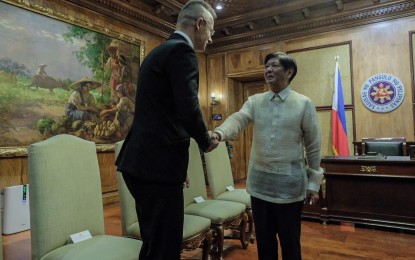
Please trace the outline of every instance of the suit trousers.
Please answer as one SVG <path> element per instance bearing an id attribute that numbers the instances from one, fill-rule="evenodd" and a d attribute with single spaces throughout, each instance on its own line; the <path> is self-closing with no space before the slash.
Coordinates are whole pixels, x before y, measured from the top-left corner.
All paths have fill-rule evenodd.
<path id="1" fill-rule="evenodd" d="M 147 182 L 123 173 L 123 177 L 130 192 L 135 199 L 137 215 L 140 228 L 141 238 L 143 243 L 138 260 L 179 260 L 181 251 L 183 231 L 184 211 L 183 185 L 161 183 Z"/>
<path id="2" fill-rule="evenodd" d="M 303 201 L 285 204 L 280 204 L 268 202 L 251 196 L 252 208 L 255 226 L 259 260 L 274 260 L 278 259 L 278 238 L 280 243 L 282 254 L 282 259 L 287 260 L 301 260 L 301 245 L 300 241 L 301 229 L 301 214 L 303 206 Z"/>

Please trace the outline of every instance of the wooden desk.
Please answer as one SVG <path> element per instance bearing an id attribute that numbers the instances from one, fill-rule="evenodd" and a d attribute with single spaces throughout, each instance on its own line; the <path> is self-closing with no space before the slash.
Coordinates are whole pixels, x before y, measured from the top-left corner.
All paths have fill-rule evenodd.
<path id="1" fill-rule="evenodd" d="M 325 178 L 321 190 L 321 199 L 318 205 L 304 207 L 303 216 L 314 218 L 320 218 L 323 222 L 332 221 L 346 221 L 356 223 L 386 227 L 397 228 L 409 230 L 415 230 L 415 160 L 411 160 L 406 156 L 401 157 L 397 156 L 390 156 L 380 159 L 361 159 L 357 156 L 341 157 L 326 158 L 322 159 L 322 166 L 326 171 L 324 175 Z"/>

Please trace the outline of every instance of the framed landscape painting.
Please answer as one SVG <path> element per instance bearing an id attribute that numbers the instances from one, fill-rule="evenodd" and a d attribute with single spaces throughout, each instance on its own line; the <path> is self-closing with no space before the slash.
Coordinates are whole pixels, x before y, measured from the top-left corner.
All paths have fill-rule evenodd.
<path id="1" fill-rule="evenodd" d="M 104 150 L 119 140 L 123 140 L 130 126 L 134 111 L 135 93 L 139 67 L 144 55 L 144 43 L 138 40 L 93 24 L 89 21 L 80 20 L 60 13 L 49 12 L 40 6 L 30 4 L 26 1 L 0 1 L 0 83 L 0 157 L 18 156 L 25 153 L 26 146 L 58 134 L 71 134 L 94 142 Z"/>

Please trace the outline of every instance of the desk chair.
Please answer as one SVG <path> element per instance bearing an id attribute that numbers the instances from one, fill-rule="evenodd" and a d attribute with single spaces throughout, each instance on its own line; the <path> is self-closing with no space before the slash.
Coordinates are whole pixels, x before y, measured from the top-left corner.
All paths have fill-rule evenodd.
<path id="1" fill-rule="evenodd" d="M 203 217 L 185 214 L 184 217 L 183 236 L 182 241 L 182 249 L 190 251 L 197 249 L 203 242 L 202 260 L 208 260 L 210 248 L 211 248 L 212 240 L 211 220 Z M 141 239 L 140 229 L 135 208 L 135 201 L 128 189 L 123 178 L 122 173 L 117 172 L 118 182 L 118 188 L 120 199 L 121 214 L 122 234 L 123 236 L 132 238 Z M 124 141 L 115 143 L 115 155 L 117 158 Z"/>
<path id="2" fill-rule="evenodd" d="M 378 154 L 389 156 L 407 156 L 406 147 L 406 137 L 391 137 L 389 138 L 362 138 L 362 150 L 363 154 L 367 154 L 369 152 L 375 152 Z"/>
<path id="3" fill-rule="evenodd" d="M 245 236 L 245 232 L 248 220 L 246 212 L 246 205 L 242 203 L 227 201 L 208 199 L 207 194 L 203 168 L 199 148 L 195 140 L 191 139 L 189 150 L 189 163 L 187 172 L 189 180 L 189 187 L 184 189 L 184 210 L 186 214 L 201 216 L 210 219 L 212 223 L 211 226 L 215 232 L 214 237 L 212 254 L 216 257 L 222 259 L 224 240 L 225 239 L 224 232 L 226 230 L 237 230 L 240 234 L 239 239 L 241 242 L 243 248 L 246 249 L 249 243 L 246 242 Z"/>
<path id="4" fill-rule="evenodd" d="M 254 225 L 252 212 L 250 195 L 246 191 L 246 189 L 234 189 L 234 183 L 231 165 L 229 158 L 229 156 L 225 142 L 221 142 L 216 149 L 208 153 L 204 154 L 209 185 L 211 195 L 213 199 L 238 202 L 245 204 L 248 217 L 248 231 L 247 238 L 249 238 L 252 244 L 254 242 L 253 227 Z"/>
<path id="5" fill-rule="evenodd" d="M 126 259 L 137 260 L 142 243 L 142 241 L 121 237 L 105 235 L 104 226 L 104 217 L 100 174 L 95 143 L 71 135 L 61 134 L 31 145 L 28 149 L 28 168 L 30 189 L 30 211 L 32 260 L 59 260 L 63 259 L 70 260 L 113 260 Z M 76 243 L 71 242 L 70 236 L 86 230 L 91 233 L 92 238 Z"/>

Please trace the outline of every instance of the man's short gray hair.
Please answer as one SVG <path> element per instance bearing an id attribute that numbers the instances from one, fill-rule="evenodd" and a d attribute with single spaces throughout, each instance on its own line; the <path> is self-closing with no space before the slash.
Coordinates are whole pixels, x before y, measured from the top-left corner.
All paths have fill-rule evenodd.
<path id="1" fill-rule="evenodd" d="M 178 17 L 177 24 L 186 24 L 200 17 L 207 18 L 209 13 L 210 13 L 213 18 L 214 19 L 218 18 L 217 17 L 216 13 L 212 7 L 206 2 L 202 0 L 189 0 L 183 7 L 180 12 Z"/>

